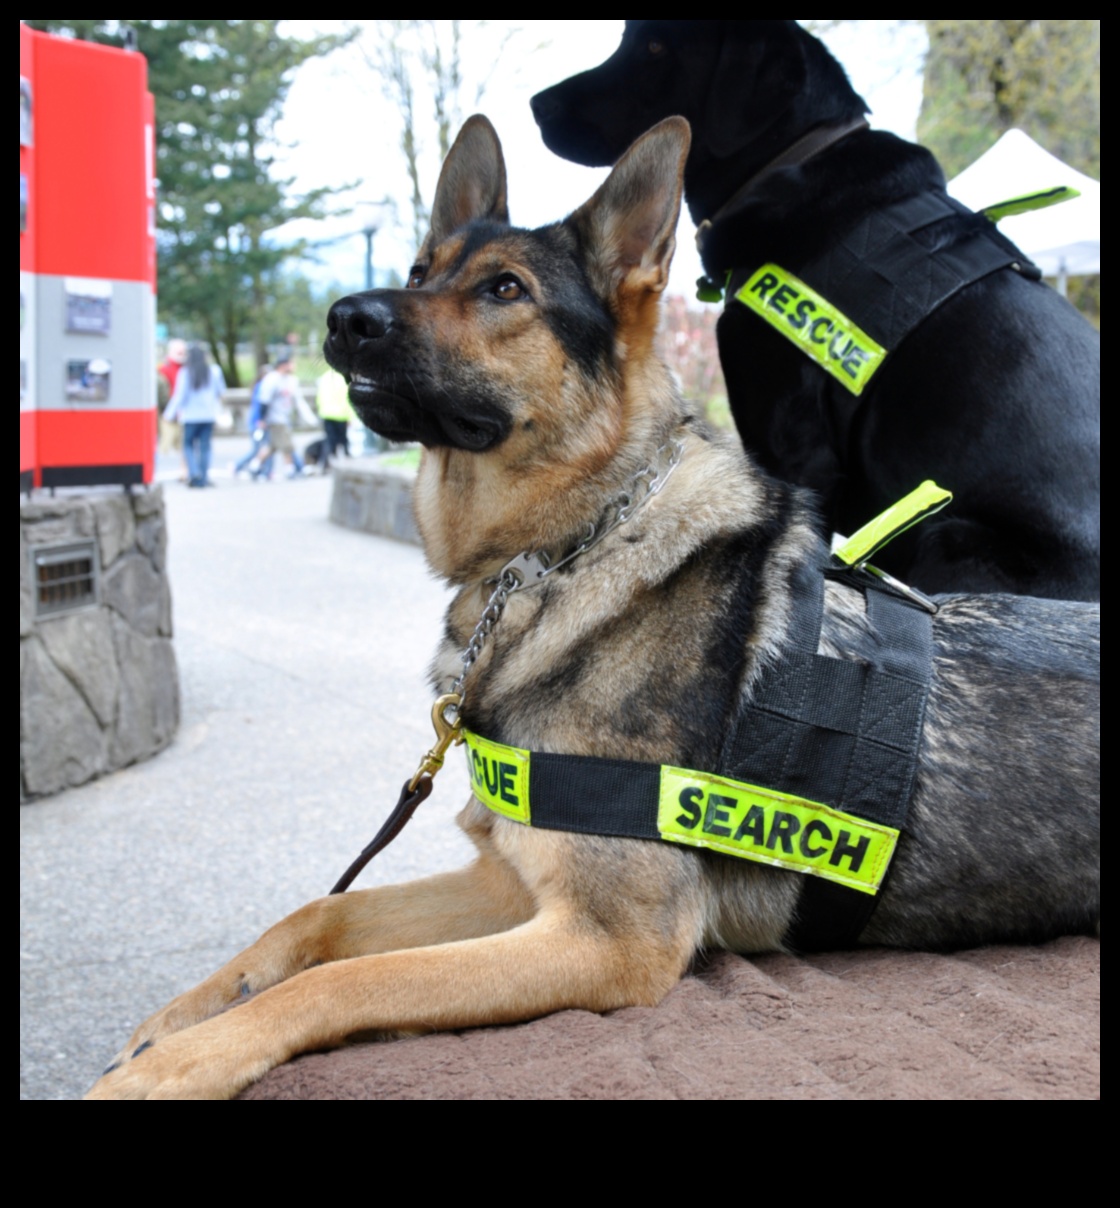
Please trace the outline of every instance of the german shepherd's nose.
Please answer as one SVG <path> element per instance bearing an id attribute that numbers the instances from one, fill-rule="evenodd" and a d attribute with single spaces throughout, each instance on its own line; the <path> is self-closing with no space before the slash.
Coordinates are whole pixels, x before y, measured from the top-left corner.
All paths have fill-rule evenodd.
<path id="1" fill-rule="evenodd" d="M 365 341 L 383 339 L 393 326 L 394 309 L 384 295 L 389 291 L 378 290 L 346 297 L 333 304 L 328 313 L 326 343 L 330 352 L 343 360 L 356 353 Z"/>

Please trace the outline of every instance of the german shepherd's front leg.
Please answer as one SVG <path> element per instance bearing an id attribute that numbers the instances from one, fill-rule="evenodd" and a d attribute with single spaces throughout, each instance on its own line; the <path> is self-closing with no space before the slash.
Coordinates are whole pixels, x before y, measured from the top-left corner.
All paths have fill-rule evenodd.
<path id="1" fill-rule="evenodd" d="M 205 981 L 181 995 L 141 1024 L 109 1069 L 114 1069 L 159 1040 L 204 1021 L 243 997 L 276 985 L 312 966 L 373 954 L 452 942 L 507 930 L 531 918 L 536 905 L 517 874 L 499 857 L 485 851 L 474 863 L 462 870 L 402 884 L 337 895 L 313 901 L 281 921 Z"/>
<path id="2" fill-rule="evenodd" d="M 229 1012 L 163 1039 L 99 1081 L 89 1098 L 222 1098 L 231 1096 L 269 1070 L 298 1053 L 337 1045 L 356 1032 L 368 1030 L 433 1030 L 515 1022 L 571 1006 L 600 1011 L 622 1006 L 657 1003 L 680 977 L 693 950 L 688 936 L 650 941 L 601 929 L 562 905 L 546 909 L 529 922 L 498 935 L 346 960 L 305 970 Z"/>

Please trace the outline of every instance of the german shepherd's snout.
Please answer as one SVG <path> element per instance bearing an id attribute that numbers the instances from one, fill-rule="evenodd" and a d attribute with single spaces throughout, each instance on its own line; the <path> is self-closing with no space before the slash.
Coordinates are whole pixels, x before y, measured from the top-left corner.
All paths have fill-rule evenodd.
<path id="1" fill-rule="evenodd" d="M 333 304 L 328 313 L 327 324 L 328 334 L 324 350 L 329 349 L 333 364 L 343 372 L 349 372 L 352 364 L 366 342 L 381 340 L 388 334 L 393 323 L 393 312 L 390 293 L 386 291 L 371 291 L 363 294 L 351 295 Z"/>

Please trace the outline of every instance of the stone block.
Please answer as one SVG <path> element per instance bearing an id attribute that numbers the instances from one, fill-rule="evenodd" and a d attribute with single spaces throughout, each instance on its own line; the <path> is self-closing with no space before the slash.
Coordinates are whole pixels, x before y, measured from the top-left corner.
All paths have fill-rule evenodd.
<path id="1" fill-rule="evenodd" d="M 20 534 L 20 639 L 34 632 L 35 616 L 35 592 L 29 558 L 29 549 L 21 524 Z"/>
<path id="2" fill-rule="evenodd" d="M 154 754 L 170 744 L 179 724 L 179 683 L 171 635 L 171 593 L 166 568 L 166 538 L 162 492 L 158 490 L 128 494 L 106 491 L 21 504 L 20 545 L 20 738 L 21 800 L 53 793 Z M 36 617 L 36 586 L 28 556 L 36 547 L 92 539 L 98 543 L 101 578 L 100 602 L 75 612 Z"/>
<path id="3" fill-rule="evenodd" d="M 38 639 L 33 637 L 21 642 L 20 744 L 21 796 L 38 796 L 83 783 L 108 769 L 107 735 L 83 696 L 55 665 Z"/>
<path id="4" fill-rule="evenodd" d="M 93 509 L 87 501 L 68 499 L 21 505 L 20 513 L 21 525 L 28 543 L 33 545 L 58 544 L 93 538 L 96 534 L 96 524 Z"/>
<path id="5" fill-rule="evenodd" d="M 114 767 L 120 767 L 147 757 L 166 746 L 172 739 L 178 724 L 178 703 L 179 695 L 177 669 L 171 644 L 165 639 L 144 637 L 134 631 L 118 616 L 112 622 L 114 644 L 120 669 L 120 684 L 116 726 L 112 736 L 109 757 Z"/>
<path id="6" fill-rule="evenodd" d="M 164 572 L 166 565 L 167 535 L 163 515 L 154 515 L 141 520 L 136 526 L 136 545 L 149 559 L 157 571 Z"/>
<path id="7" fill-rule="evenodd" d="M 144 636 L 153 637 L 161 632 L 161 621 L 169 624 L 169 607 L 165 605 L 163 597 L 167 588 L 166 577 L 159 574 L 144 555 L 134 551 L 120 557 L 102 578 L 102 602 L 117 612 L 133 628 Z"/>
<path id="8" fill-rule="evenodd" d="M 162 487 L 157 486 L 144 491 L 136 491 L 130 496 L 135 517 L 139 521 L 149 517 L 163 514 L 164 506 Z"/>
<path id="9" fill-rule="evenodd" d="M 160 576 L 161 582 L 161 589 L 159 605 L 158 634 L 162 637 L 170 639 L 173 635 L 172 606 L 170 583 L 168 576 L 164 574 Z"/>
<path id="10" fill-rule="evenodd" d="M 174 647 L 170 639 L 159 638 L 151 640 L 155 687 L 152 695 L 153 717 L 153 732 L 160 751 L 170 744 L 179 728 L 180 720 L 180 685 Z"/>
<path id="11" fill-rule="evenodd" d="M 334 475 L 330 519 L 340 525 L 419 545 L 421 540 L 416 527 L 411 505 L 411 493 L 414 476 L 411 472 L 393 467 L 361 468 L 335 468 Z"/>
<path id="12" fill-rule="evenodd" d="M 99 496 L 93 502 L 93 509 L 96 521 L 101 565 L 103 570 L 111 566 L 121 553 L 132 548 L 136 542 L 136 529 L 131 498 L 123 493 Z"/>
<path id="13" fill-rule="evenodd" d="M 115 716 L 120 677 L 107 609 L 93 608 L 39 622 L 39 636 L 47 653 L 57 667 L 76 688 L 93 711 L 102 727 L 111 727 Z"/>

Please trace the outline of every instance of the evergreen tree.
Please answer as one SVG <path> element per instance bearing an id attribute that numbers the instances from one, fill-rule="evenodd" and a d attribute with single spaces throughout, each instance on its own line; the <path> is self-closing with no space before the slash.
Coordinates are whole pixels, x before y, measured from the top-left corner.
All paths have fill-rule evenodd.
<path id="1" fill-rule="evenodd" d="M 303 40 L 280 36 L 277 21 L 174 21 L 28 21 L 33 27 L 122 46 L 126 26 L 134 28 L 149 65 L 149 86 L 155 98 L 160 308 L 163 316 L 203 333 L 231 386 L 239 384 L 234 348 L 239 341 L 251 337 L 256 360 L 264 359 L 269 285 L 285 262 L 302 254 L 303 244 L 269 241 L 268 233 L 295 218 L 324 216 L 327 190 L 292 196 L 291 181 L 273 178 L 272 136 L 296 68 L 310 57 L 327 53 L 347 41 L 337 36 Z"/>

